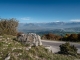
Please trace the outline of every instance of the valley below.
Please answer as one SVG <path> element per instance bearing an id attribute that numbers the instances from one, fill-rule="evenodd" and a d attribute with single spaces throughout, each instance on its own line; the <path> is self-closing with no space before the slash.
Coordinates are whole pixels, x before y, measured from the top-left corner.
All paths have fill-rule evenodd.
<path id="1" fill-rule="evenodd" d="M 71 34 L 72 33 L 80 33 L 80 22 L 51 22 L 49 23 L 19 23 L 18 27 L 18 31 L 25 33 L 35 33 L 41 35 L 49 33 L 52 33 L 57 34 L 62 36 L 66 34 L 67 33 Z"/>

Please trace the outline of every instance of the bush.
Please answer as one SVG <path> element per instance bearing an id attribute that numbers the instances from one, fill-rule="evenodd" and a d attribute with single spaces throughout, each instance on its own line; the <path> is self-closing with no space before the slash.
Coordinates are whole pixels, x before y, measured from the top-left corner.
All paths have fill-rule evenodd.
<path id="1" fill-rule="evenodd" d="M 50 33 L 48 34 L 46 34 L 42 36 L 42 39 L 53 40 L 59 40 L 63 37 Z"/>
<path id="2" fill-rule="evenodd" d="M 76 42 L 78 41 L 78 35 L 76 34 L 71 34 L 69 37 L 70 40 Z"/>
<path id="3" fill-rule="evenodd" d="M 73 45 L 71 46 L 69 42 L 66 42 L 66 43 L 59 46 L 60 48 L 60 52 L 59 53 L 63 54 L 72 55 L 76 55 L 77 53 L 77 48 Z"/>
<path id="4" fill-rule="evenodd" d="M 16 35 L 17 34 L 17 30 L 18 22 L 16 19 L 12 18 L 13 19 L 0 19 L 0 35 L 5 34 L 12 35 Z"/>
<path id="5" fill-rule="evenodd" d="M 80 34 L 66 34 L 62 39 L 63 41 L 67 41 L 78 42 L 80 41 Z"/>

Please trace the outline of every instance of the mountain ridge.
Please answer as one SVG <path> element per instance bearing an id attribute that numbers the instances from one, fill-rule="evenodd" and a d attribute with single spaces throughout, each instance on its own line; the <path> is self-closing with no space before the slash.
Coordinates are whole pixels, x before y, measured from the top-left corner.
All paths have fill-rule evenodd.
<path id="1" fill-rule="evenodd" d="M 67 28 L 80 27 L 80 22 L 52 22 L 48 23 L 19 23 L 18 29 L 22 29 L 20 28 L 29 30 L 42 29 L 58 29 Z"/>

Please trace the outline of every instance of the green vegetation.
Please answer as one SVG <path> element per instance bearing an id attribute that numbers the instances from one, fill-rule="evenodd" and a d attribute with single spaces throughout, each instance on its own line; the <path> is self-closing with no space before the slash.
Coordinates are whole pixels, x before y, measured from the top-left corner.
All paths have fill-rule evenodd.
<path id="1" fill-rule="evenodd" d="M 61 36 L 50 33 L 48 34 L 46 34 L 42 36 L 42 39 L 51 40 L 60 40 L 62 37 Z"/>
<path id="2" fill-rule="evenodd" d="M 0 19 L 0 35 L 5 34 L 12 35 L 16 35 L 17 31 L 17 29 L 16 29 L 18 25 L 18 21 L 16 19 L 12 18 L 13 19 Z"/>
<path id="3" fill-rule="evenodd" d="M 76 42 L 80 42 L 80 34 L 67 34 L 61 39 L 64 41 L 69 41 Z"/>
<path id="4" fill-rule="evenodd" d="M 28 43 L 27 45 L 21 43 L 16 40 L 16 36 L 15 36 L 18 32 L 17 31 L 18 21 L 16 21 L 16 20 L 12 18 L 13 19 L 0 19 L 0 60 L 5 60 L 5 58 L 9 55 L 10 56 L 10 60 L 69 60 L 80 59 L 80 55 L 78 53 L 75 57 L 74 55 L 75 55 L 77 51 L 76 47 L 72 46 L 70 46 L 67 42 L 66 45 L 64 44 L 60 46 L 61 50 L 60 48 L 61 51 L 59 51 L 64 54 L 61 54 L 53 54 L 53 53 L 49 51 L 43 46 L 32 47 L 31 49 L 28 49 L 29 47 Z M 62 38 L 61 36 L 52 34 L 46 34 L 48 35 L 44 35 L 43 37 L 49 39 L 53 39 L 58 40 Z M 69 35 L 66 37 L 72 37 L 70 38 L 74 37 L 77 41 L 77 39 L 80 39 L 79 35 L 80 37 L 79 33 L 78 35 Z M 64 53 L 66 49 L 67 53 Z M 72 54 L 71 55 L 70 57 L 68 54 Z M 62 55 L 65 54 L 67 54 L 67 55 Z"/>
<path id="5" fill-rule="evenodd" d="M 69 42 L 66 42 L 66 43 L 59 46 L 60 48 L 60 53 L 59 51 L 60 54 L 73 55 L 77 55 L 77 48 L 73 45 L 71 46 Z"/>
<path id="6" fill-rule="evenodd" d="M 45 40 L 45 39 L 48 40 L 54 40 L 61 41 L 65 41 L 76 42 L 80 42 L 80 34 L 66 34 L 63 36 L 58 35 L 50 33 L 46 34 L 44 34 L 41 38 Z"/>
<path id="7" fill-rule="evenodd" d="M 72 56 L 60 54 L 54 54 L 50 52 L 46 49 L 45 50 L 44 46 L 33 47 L 29 50 L 25 50 L 29 47 L 27 47 L 19 42 L 18 42 L 12 39 L 17 38 L 15 36 L 7 35 L 2 35 L 4 36 L 0 37 L 0 60 L 4 60 L 6 58 L 6 54 L 7 56 L 10 52 L 10 60 L 69 60 L 80 59 L 80 58 L 79 54 L 78 56 Z"/>

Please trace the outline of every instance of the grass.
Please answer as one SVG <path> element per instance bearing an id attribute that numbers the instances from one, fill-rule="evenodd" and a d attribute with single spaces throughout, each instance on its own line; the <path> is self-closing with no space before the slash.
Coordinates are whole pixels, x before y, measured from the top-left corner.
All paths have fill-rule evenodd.
<path id="1" fill-rule="evenodd" d="M 69 60 L 80 59 L 80 55 L 76 56 L 72 56 L 59 54 L 54 54 L 50 52 L 46 49 L 45 50 L 44 46 L 33 47 L 29 50 L 26 50 L 27 46 L 24 45 L 19 42 L 18 42 L 12 39 L 16 38 L 14 37 L 16 36 L 7 35 L 3 35 L 2 39 L 1 37 L 0 40 L 0 60 L 4 60 L 6 57 L 6 55 L 10 53 L 10 58 L 11 56 L 10 60 Z"/>

